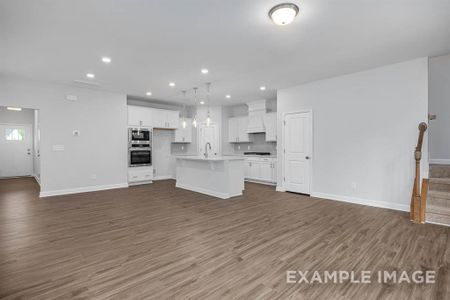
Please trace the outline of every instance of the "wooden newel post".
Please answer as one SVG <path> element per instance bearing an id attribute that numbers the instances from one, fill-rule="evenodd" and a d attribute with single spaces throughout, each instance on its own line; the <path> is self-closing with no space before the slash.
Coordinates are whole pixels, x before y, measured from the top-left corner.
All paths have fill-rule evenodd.
<path id="1" fill-rule="evenodd" d="M 424 134 L 427 129 L 427 124 L 423 122 L 419 124 L 419 136 L 417 145 L 414 153 L 415 157 L 415 176 L 412 196 L 410 208 L 410 219 L 415 223 L 421 223 L 425 220 L 421 220 L 423 214 L 421 208 L 421 195 L 420 172 L 420 163 L 422 156 L 422 150 L 421 152 L 422 147 Z"/>

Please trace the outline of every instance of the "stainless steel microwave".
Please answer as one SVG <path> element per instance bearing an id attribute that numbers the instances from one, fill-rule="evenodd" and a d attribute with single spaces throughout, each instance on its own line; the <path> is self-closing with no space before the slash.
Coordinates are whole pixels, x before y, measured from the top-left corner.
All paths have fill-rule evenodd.
<path id="1" fill-rule="evenodd" d="M 129 128 L 129 143 L 132 144 L 146 143 L 151 144 L 152 138 L 152 132 L 150 129 L 136 128 Z"/>

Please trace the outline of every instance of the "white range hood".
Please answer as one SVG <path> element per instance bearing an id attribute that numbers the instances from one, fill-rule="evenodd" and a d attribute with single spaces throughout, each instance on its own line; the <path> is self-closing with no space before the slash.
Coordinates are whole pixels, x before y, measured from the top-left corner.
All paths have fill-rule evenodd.
<path id="1" fill-rule="evenodd" d="M 265 133 L 266 130 L 264 125 L 263 118 L 266 113 L 266 100 L 257 100 L 259 101 L 254 101 L 247 103 L 248 109 L 248 126 L 246 130 L 247 133 Z"/>

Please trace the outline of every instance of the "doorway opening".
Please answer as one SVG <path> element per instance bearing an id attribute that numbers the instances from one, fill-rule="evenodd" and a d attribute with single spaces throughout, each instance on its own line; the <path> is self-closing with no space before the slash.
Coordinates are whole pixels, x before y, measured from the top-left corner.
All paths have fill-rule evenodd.
<path id="1" fill-rule="evenodd" d="M 8 107 L 0 106 L 0 179 L 23 177 L 34 177 L 39 185 L 40 183 L 41 174 L 40 159 L 40 129 L 39 110 L 16 107 Z"/>

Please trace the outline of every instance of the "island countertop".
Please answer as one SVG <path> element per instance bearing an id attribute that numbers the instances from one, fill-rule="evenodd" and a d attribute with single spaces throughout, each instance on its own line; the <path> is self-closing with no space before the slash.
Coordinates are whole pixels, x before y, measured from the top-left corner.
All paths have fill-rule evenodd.
<path id="1" fill-rule="evenodd" d="M 235 156 L 210 156 L 206 158 L 203 156 L 176 156 L 176 159 L 192 160 L 203 161 L 225 161 L 240 160 L 244 160 L 244 158 L 243 157 Z"/>

